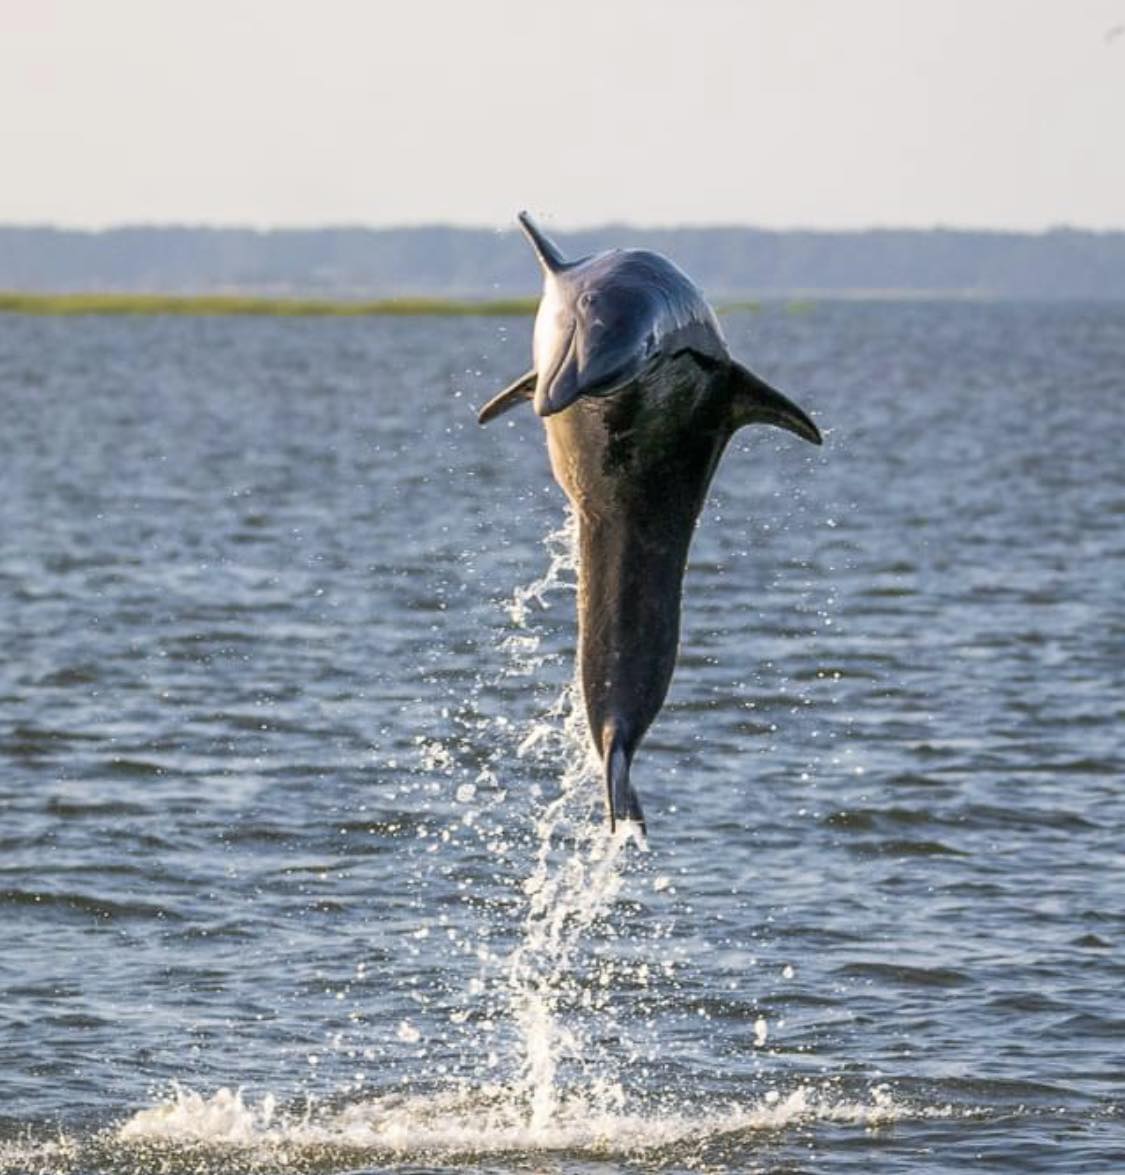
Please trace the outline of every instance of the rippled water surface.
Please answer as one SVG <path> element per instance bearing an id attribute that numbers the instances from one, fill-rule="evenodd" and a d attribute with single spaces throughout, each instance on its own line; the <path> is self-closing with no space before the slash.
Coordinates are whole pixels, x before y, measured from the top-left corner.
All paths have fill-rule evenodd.
<path id="1" fill-rule="evenodd" d="M 766 428 L 740 433 L 726 455 L 692 549 L 680 662 L 670 698 L 633 767 L 650 822 L 650 852 L 608 841 L 569 692 L 575 606 L 565 511 L 529 410 L 480 430 L 473 409 L 527 365 L 529 320 L 0 319 L 0 477 L 0 1172 L 479 1171 L 1125 1170 L 1125 462 L 1125 308 L 841 304 L 727 317 L 733 347 L 816 416 L 827 436 L 821 451 Z"/>

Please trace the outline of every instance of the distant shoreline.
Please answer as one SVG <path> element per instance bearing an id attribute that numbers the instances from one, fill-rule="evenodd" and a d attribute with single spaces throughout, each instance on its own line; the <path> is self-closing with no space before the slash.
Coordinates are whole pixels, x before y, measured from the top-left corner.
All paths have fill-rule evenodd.
<path id="1" fill-rule="evenodd" d="M 373 299 L 325 298 L 236 294 L 179 294 L 107 292 L 39 293 L 0 291 L 0 313 L 40 316 L 143 316 L 354 317 L 525 317 L 535 314 L 539 296 L 486 299 L 413 296 Z M 942 291 L 863 290 L 849 291 L 830 290 L 797 295 L 770 294 L 752 298 L 719 300 L 714 304 L 719 315 L 760 312 L 766 306 L 779 307 L 790 313 L 804 313 L 821 302 L 1004 301 L 974 293 L 953 293 Z"/>
<path id="2" fill-rule="evenodd" d="M 123 228 L 94 232 L 0 225 L 0 290 L 53 296 L 104 295 L 231 297 L 341 303 L 346 314 L 452 313 L 446 302 L 471 304 L 463 313 L 507 313 L 512 302 L 522 303 L 539 288 L 535 264 L 520 233 L 449 228 L 276 230 L 210 229 L 179 226 Z M 554 235 L 565 256 L 581 257 L 614 247 L 650 249 L 672 258 L 715 303 L 732 300 L 963 298 L 1030 301 L 1125 301 L 1125 233 L 1060 230 L 1039 234 L 956 231 L 877 230 L 846 232 L 775 232 L 745 228 L 642 229 L 622 225 Z M 352 302 L 361 299 L 375 304 L 366 310 Z M 492 312 L 481 308 L 494 301 L 502 304 Z"/>

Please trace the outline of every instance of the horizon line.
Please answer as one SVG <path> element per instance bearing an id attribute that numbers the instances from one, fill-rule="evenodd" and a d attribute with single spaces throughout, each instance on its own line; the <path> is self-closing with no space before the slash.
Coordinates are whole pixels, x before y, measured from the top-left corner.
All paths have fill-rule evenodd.
<path id="1" fill-rule="evenodd" d="M 764 234 L 857 235 L 880 233 L 944 233 L 1022 236 L 1045 236 L 1068 233 L 1098 235 L 1125 234 L 1125 225 L 1114 227 L 1092 226 L 1061 222 L 1035 228 L 940 223 L 926 224 L 873 224 L 862 226 L 837 226 L 795 225 L 782 227 L 742 222 L 637 222 L 610 220 L 591 225 L 563 226 L 547 220 L 550 232 L 571 235 L 621 230 L 636 232 L 712 231 L 747 231 Z M 125 220 L 93 225 L 48 221 L 0 221 L 0 230 L 41 231 L 95 235 L 125 231 L 166 230 L 231 232 L 251 232 L 260 235 L 342 231 L 387 232 L 458 231 L 499 235 L 519 234 L 515 225 L 476 222 L 432 221 L 377 224 L 358 221 L 330 221 L 284 224 L 258 225 L 248 222 L 222 222 L 179 220 Z"/>

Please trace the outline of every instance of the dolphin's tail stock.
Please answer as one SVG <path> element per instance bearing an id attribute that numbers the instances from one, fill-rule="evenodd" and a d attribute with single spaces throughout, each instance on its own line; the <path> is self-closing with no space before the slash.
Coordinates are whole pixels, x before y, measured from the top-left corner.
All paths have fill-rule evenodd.
<path id="1" fill-rule="evenodd" d="M 622 728 L 611 719 L 604 726 L 602 740 L 608 812 L 611 834 L 632 835 L 641 847 L 645 846 L 646 828 L 644 815 L 638 796 L 630 781 L 630 765 L 631 757 L 626 736 Z"/>

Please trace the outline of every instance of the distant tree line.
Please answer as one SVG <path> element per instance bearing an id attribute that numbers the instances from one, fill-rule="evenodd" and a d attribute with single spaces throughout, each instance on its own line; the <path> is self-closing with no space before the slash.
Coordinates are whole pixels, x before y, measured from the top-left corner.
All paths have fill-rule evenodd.
<path id="1" fill-rule="evenodd" d="M 394 296 L 509 297 L 535 293 L 539 275 L 530 252 L 517 233 L 440 226 L 390 229 L 338 228 L 263 231 L 196 227 L 127 227 L 94 232 L 40 227 L 0 226 L 0 289 L 19 291 L 134 291 L 201 294 L 223 292 L 371 298 Z M 561 247 L 574 257 L 616 245 L 652 247 L 672 257 L 713 297 L 898 293 L 1036 299 L 1125 299 L 1125 233 L 1059 229 L 1037 234 L 957 230 L 773 231 L 739 227 L 647 229 L 610 225 L 596 230 L 556 234 Z"/>

